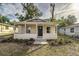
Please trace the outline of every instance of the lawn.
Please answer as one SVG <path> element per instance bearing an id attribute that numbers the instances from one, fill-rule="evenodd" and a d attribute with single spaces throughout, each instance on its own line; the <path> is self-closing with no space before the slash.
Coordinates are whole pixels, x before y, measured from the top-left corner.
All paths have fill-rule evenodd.
<path id="1" fill-rule="evenodd" d="M 52 46 L 47 45 L 49 44 L 43 45 L 29 45 L 31 46 L 24 44 L 26 43 L 6 43 L 8 42 L 4 43 L 0 43 L 0 55 L 9 56 L 7 55 L 12 56 L 64 56 L 62 55 L 67 56 L 77 55 L 75 56 L 79 55 L 79 45 L 78 41 L 72 40 L 75 42 L 68 44 L 64 45 Z M 60 38 L 67 39 L 73 39 L 73 38 L 66 36 L 59 36 L 58 39 Z"/>
<path id="2" fill-rule="evenodd" d="M 5 39 L 13 36 L 13 33 L 11 32 L 2 32 L 1 34 L 0 32 L 0 38 L 3 39 L 1 38 Z"/>

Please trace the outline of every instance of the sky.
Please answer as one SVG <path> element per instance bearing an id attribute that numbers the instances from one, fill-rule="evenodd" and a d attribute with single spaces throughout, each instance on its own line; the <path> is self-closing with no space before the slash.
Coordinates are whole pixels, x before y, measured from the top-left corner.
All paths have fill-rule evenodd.
<path id="1" fill-rule="evenodd" d="M 59 19 L 60 18 L 63 16 L 66 17 L 69 15 L 75 15 L 77 19 L 78 24 L 79 22 L 79 15 L 78 17 L 79 13 L 79 4 L 77 3 L 55 3 L 55 18 Z M 0 14 L 8 17 L 9 18 L 11 19 L 9 20 L 17 20 L 17 17 L 15 15 L 16 13 L 23 14 L 22 11 L 23 9 L 21 4 L 19 3 L 6 3 L 5 5 L 5 3 L 1 5 L 0 8 Z M 40 18 L 45 19 L 52 17 L 51 16 L 50 4 L 48 3 L 35 3 L 34 6 L 35 4 L 38 8 L 43 14 Z"/>

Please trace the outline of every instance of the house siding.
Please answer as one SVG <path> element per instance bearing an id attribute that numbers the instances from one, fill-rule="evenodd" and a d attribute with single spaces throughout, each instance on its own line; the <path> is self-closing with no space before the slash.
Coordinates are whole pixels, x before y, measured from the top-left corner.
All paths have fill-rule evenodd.
<path id="1" fill-rule="evenodd" d="M 71 36 L 79 36 L 79 27 L 78 26 L 75 26 L 71 27 L 65 28 L 65 32 L 63 28 L 61 28 L 59 29 L 59 33 Z M 69 29 L 74 28 L 74 32 L 69 31 L 71 30 Z"/>
<path id="2" fill-rule="evenodd" d="M 7 30 L 5 25 L 0 25 L 0 33 L 5 32 L 14 32 L 13 27 L 9 26 L 6 27 L 8 27 Z"/>
<path id="3" fill-rule="evenodd" d="M 31 38 L 38 39 L 38 29 L 36 28 L 39 28 L 35 26 L 43 26 L 43 35 L 42 39 L 57 39 L 57 33 L 55 32 L 55 28 L 56 29 L 54 25 L 48 25 L 49 24 L 45 25 L 37 24 L 38 25 L 34 24 L 29 24 L 27 25 L 26 23 L 26 26 L 29 26 L 31 27 L 31 33 L 25 33 L 25 26 L 19 26 L 19 33 L 15 34 L 14 33 L 14 38 L 23 39 L 30 39 Z M 47 33 L 47 29 L 45 29 L 49 26 L 51 27 L 51 29 L 50 33 Z M 28 27 L 26 27 L 26 28 L 27 28 Z"/>

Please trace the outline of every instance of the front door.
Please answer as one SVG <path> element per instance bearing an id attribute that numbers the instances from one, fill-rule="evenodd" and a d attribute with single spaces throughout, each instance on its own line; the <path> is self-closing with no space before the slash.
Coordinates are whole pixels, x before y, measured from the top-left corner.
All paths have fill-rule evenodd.
<path id="1" fill-rule="evenodd" d="M 38 26 L 38 36 L 43 36 L 43 26 Z"/>

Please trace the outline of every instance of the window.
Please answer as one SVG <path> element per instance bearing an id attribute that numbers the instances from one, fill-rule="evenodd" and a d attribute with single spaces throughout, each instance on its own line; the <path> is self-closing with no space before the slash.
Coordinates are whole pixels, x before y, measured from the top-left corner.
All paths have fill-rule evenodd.
<path id="1" fill-rule="evenodd" d="M 27 27 L 26 32 L 26 33 L 30 33 L 31 31 L 31 27 Z"/>
<path id="2" fill-rule="evenodd" d="M 50 33 L 50 27 L 47 27 L 47 33 Z"/>
<path id="3" fill-rule="evenodd" d="M 70 31 L 72 34 L 74 32 L 74 28 L 71 28 Z"/>

